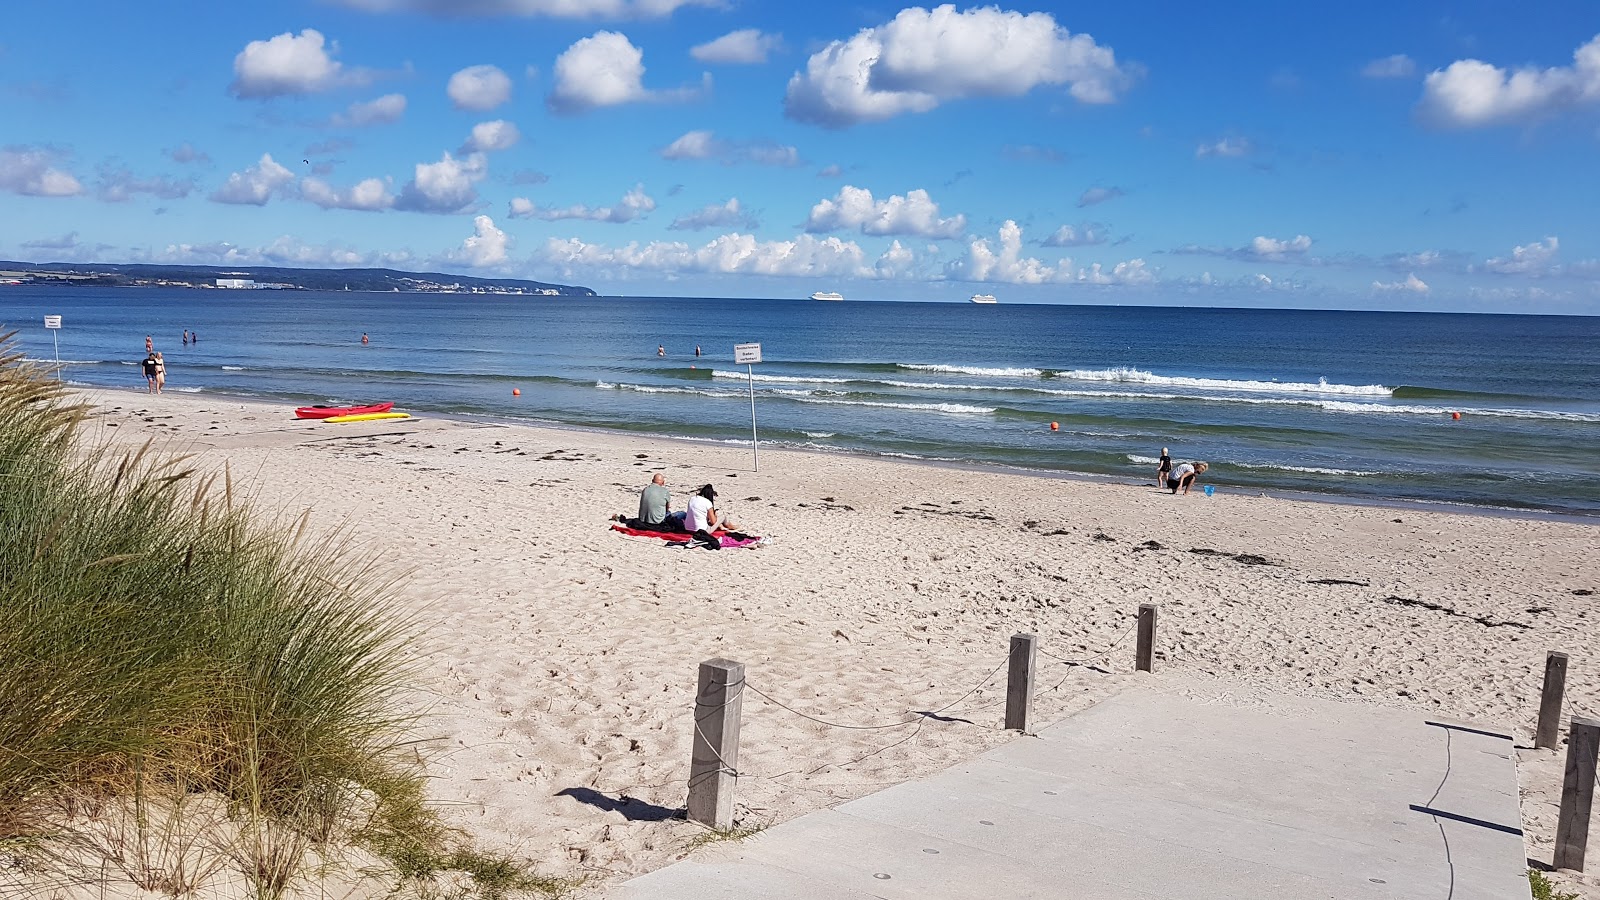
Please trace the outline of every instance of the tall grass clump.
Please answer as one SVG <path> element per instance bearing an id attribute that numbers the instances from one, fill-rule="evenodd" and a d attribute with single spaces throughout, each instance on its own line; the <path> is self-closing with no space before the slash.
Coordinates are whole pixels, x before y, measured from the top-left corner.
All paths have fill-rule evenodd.
<path id="1" fill-rule="evenodd" d="M 398 692 L 406 688 L 411 621 L 394 603 L 389 578 L 333 541 L 306 536 L 305 522 L 263 520 L 235 495 L 228 475 L 203 476 L 186 461 L 143 448 L 117 451 L 79 440 L 86 414 L 45 372 L 25 365 L 8 336 L 0 337 L 0 848 L 39 845 L 69 832 L 71 822 L 92 819 L 109 807 L 153 805 L 170 812 L 195 794 L 219 799 L 244 835 L 291 834 L 290 847 L 340 839 L 359 832 L 393 796 L 411 804 L 422 777 L 405 745 L 410 722 L 395 713 Z"/>

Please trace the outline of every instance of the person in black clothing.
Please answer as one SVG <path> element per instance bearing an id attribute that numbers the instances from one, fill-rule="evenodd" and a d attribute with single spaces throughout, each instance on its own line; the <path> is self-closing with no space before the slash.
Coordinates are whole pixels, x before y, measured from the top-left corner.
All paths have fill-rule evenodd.
<path id="1" fill-rule="evenodd" d="M 148 353 L 141 365 L 143 373 L 147 380 L 147 393 L 157 393 L 158 362 L 153 351 Z"/>
<path id="2" fill-rule="evenodd" d="M 1173 467 L 1170 455 L 1167 448 L 1163 446 L 1156 475 L 1156 484 L 1159 486 L 1164 486 Z"/>

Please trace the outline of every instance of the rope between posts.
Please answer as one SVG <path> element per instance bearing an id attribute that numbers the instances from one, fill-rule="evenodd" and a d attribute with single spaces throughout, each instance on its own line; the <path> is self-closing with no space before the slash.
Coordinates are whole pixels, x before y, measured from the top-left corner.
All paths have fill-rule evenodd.
<path id="1" fill-rule="evenodd" d="M 1129 635 L 1135 632 L 1137 625 L 1136 618 L 1112 644 L 1097 654 L 1077 660 L 1057 656 L 1041 648 L 1036 648 L 1039 654 L 1070 666 L 1082 666 L 1104 658 L 1126 641 Z"/>
<path id="2" fill-rule="evenodd" d="M 929 716 L 945 712 L 966 700 L 983 688 L 997 674 L 1007 665 L 1009 659 L 1003 659 L 983 680 L 959 698 L 946 705 L 900 722 L 870 725 L 855 725 L 831 722 L 799 711 L 779 701 L 752 685 L 742 682 L 748 689 L 774 705 L 802 718 L 830 727 L 852 730 L 882 730 L 907 726 L 926 721 Z"/>

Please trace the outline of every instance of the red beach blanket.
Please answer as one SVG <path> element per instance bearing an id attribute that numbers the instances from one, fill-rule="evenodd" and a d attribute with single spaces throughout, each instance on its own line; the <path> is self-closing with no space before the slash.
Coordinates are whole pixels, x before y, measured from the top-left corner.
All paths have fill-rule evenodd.
<path id="1" fill-rule="evenodd" d="M 657 538 L 669 543 L 687 543 L 694 537 L 690 534 L 681 532 L 665 532 L 633 528 L 619 523 L 612 523 L 611 528 L 626 535 Z M 718 539 L 722 549 L 729 549 L 749 547 L 760 544 L 763 540 L 758 537 L 749 537 L 742 539 L 731 537 L 728 532 L 719 530 L 713 533 Z"/>

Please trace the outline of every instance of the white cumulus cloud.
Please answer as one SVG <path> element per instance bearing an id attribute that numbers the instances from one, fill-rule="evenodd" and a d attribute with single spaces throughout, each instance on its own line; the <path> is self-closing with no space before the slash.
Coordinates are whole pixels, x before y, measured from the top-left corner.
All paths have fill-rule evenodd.
<path id="1" fill-rule="evenodd" d="M 709 204 L 701 209 L 684 216 L 679 217 L 669 226 L 669 230 L 703 230 L 709 228 L 724 228 L 736 226 L 746 229 L 753 229 L 757 226 L 752 217 L 741 205 L 736 196 L 721 204 Z"/>
<path id="2" fill-rule="evenodd" d="M 83 193 L 83 186 L 75 176 L 58 166 L 62 161 L 62 154 L 50 148 L 33 146 L 7 146 L 0 150 L 0 190 L 27 196 L 56 197 L 77 195 Z"/>
<path id="3" fill-rule="evenodd" d="M 729 33 L 709 42 L 691 48 L 690 53 L 694 59 L 707 63 L 736 64 L 757 64 L 766 62 L 769 53 L 781 46 L 781 38 L 777 35 L 764 33 L 757 29 L 741 29 Z"/>
<path id="4" fill-rule="evenodd" d="M 1022 256 L 1022 230 L 1014 220 L 1006 220 L 998 231 L 998 248 L 987 237 L 970 240 L 966 257 L 951 262 L 946 270 L 956 280 L 1021 284 L 1038 284 L 1053 280 L 1057 269 L 1036 258 Z"/>
<path id="5" fill-rule="evenodd" d="M 1113 51 L 1085 34 L 1072 34 L 1045 11 L 1027 14 L 987 6 L 960 12 L 951 3 L 930 10 L 918 7 L 903 9 L 890 23 L 860 31 L 847 41 L 834 41 L 808 59 L 805 71 L 795 73 L 789 81 L 785 101 L 786 115 L 798 120 L 838 128 L 914 112 L 926 112 L 947 101 L 973 97 L 1020 96 L 1041 85 L 1066 85 L 1069 94 L 1083 103 L 1112 103 L 1137 78 L 1137 67 L 1118 64 Z"/>
<path id="6" fill-rule="evenodd" d="M 448 81 L 447 94 L 455 108 L 477 111 L 488 111 L 506 102 L 511 98 L 512 80 L 497 66 L 484 64 L 471 66 L 455 72 Z"/>
<path id="7" fill-rule="evenodd" d="M 554 67 L 555 85 L 546 99 L 548 109 L 561 114 L 577 114 L 596 108 L 646 101 L 667 101 L 691 99 L 709 88 L 710 76 L 706 75 L 701 87 L 670 90 L 650 90 L 643 86 L 644 67 L 642 50 L 634 46 L 624 34 L 600 30 L 594 35 L 578 40 L 557 57 Z"/>
<path id="8" fill-rule="evenodd" d="M 1552 271 L 1559 246 L 1559 240 L 1553 235 L 1542 240 L 1525 245 L 1515 246 L 1508 256 L 1492 258 L 1486 261 L 1482 268 L 1487 271 L 1500 274 L 1525 275 L 1536 276 L 1548 274 Z"/>
<path id="9" fill-rule="evenodd" d="M 548 221 L 572 219 L 614 223 L 620 224 L 632 221 L 656 208 L 656 201 L 646 193 L 641 183 L 628 191 L 618 203 L 612 206 L 596 207 L 580 204 L 562 208 L 541 207 L 524 198 L 514 198 L 511 202 L 509 215 L 513 218 L 533 218 Z"/>
<path id="10" fill-rule="evenodd" d="M 505 120 L 491 120 L 475 125 L 460 152 L 466 154 L 477 152 L 497 152 L 509 149 L 519 142 L 521 135 L 515 124 Z"/>
<path id="11" fill-rule="evenodd" d="M 1303 234 L 1287 240 L 1283 240 L 1262 236 L 1255 237 L 1245 250 L 1245 254 L 1259 259 L 1279 261 L 1292 257 L 1302 257 L 1310 248 L 1313 242 L 1311 238 Z"/>
<path id="12" fill-rule="evenodd" d="M 345 112 L 333 116 L 331 122 L 335 127 L 362 127 L 393 123 L 401 119 L 407 107 L 407 99 L 403 94 L 394 93 L 381 96 L 370 101 L 352 103 Z"/>
<path id="13" fill-rule="evenodd" d="M 1390 56 L 1370 61 L 1361 69 L 1361 74 L 1368 78 L 1383 79 L 1408 78 L 1415 74 L 1416 64 L 1410 57 L 1404 54 L 1395 54 Z"/>
<path id="14" fill-rule="evenodd" d="M 212 201 L 221 203 L 264 206 L 274 193 L 295 181 L 295 176 L 290 170 L 275 161 L 270 154 L 263 154 L 258 163 L 242 171 L 232 173 L 224 184 L 209 197 Z"/>
<path id="15" fill-rule="evenodd" d="M 662 157 L 669 160 L 715 160 L 727 165 L 742 163 L 788 167 L 801 165 L 801 158 L 797 148 L 766 140 L 735 141 L 719 139 L 709 130 L 696 130 L 685 133 L 659 152 Z"/>
<path id="16" fill-rule="evenodd" d="M 1054 232 L 1040 242 L 1043 246 L 1054 247 L 1065 247 L 1098 245 L 1106 242 L 1105 226 L 1094 223 L 1078 225 L 1062 225 Z"/>
<path id="17" fill-rule="evenodd" d="M 465 239 L 461 247 L 445 255 L 444 261 L 474 268 L 484 268 L 502 266 L 508 261 L 508 252 L 511 240 L 505 232 L 497 227 L 488 215 L 477 215 L 474 219 L 474 233 Z"/>
<path id="18" fill-rule="evenodd" d="M 1407 278 L 1402 281 L 1386 282 L 1374 281 L 1372 285 L 1373 290 L 1385 293 L 1397 293 L 1402 292 L 1426 294 L 1430 291 L 1430 286 L 1413 274 L 1408 274 Z"/>
<path id="19" fill-rule="evenodd" d="M 924 189 L 911 190 L 905 195 L 892 195 L 880 201 L 875 200 L 870 190 L 846 184 L 834 198 L 821 200 L 812 209 L 805 224 L 805 230 L 812 233 L 858 228 L 867 235 L 906 235 L 937 239 L 952 239 L 961 236 L 966 227 L 966 217 L 961 214 L 946 218 L 941 217 L 939 207 Z"/>
<path id="20" fill-rule="evenodd" d="M 698 273 L 711 274 L 740 274 L 803 277 L 874 277 L 874 269 L 866 264 L 866 254 L 857 244 L 834 237 L 820 238 L 804 234 L 792 240 L 760 241 L 748 234 L 729 232 L 697 248 L 681 242 L 653 242 L 642 246 L 634 242 L 620 248 L 586 243 L 576 238 L 564 239 L 551 238 L 536 255 L 536 260 L 559 269 L 566 275 L 577 272 L 622 278 L 635 271 L 666 274 Z"/>
<path id="21" fill-rule="evenodd" d="M 298 35 L 286 32 L 265 40 L 252 41 L 236 55 L 234 62 L 234 80 L 230 86 L 232 93 L 241 98 L 268 98 L 278 96 L 316 93 L 338 85 L 344 78 L 342 64 L 332 58 L 338 44 L 328 42 L 318 30 L 306 28 Z"/>
<path id="22" fill-rule="evenodd" d="M 1196 149 L 1196 158 L 1236 158 L 1248 155 L 1255 150 L 1252 142 L 1245 138 L 1231 137 L 1225 137 L 1213 142 L 1201 143 Z"/>
<path id="23" fill-rule="evenodd" d="M 452 17 L 470 16 L 487 17 L 543 17 L 573 19 L 652 19 L 668 17 L 678 9 L 688 7 L 718 8 L 725 5 L 725 0 L 332 0 L 340 5 L 372 12 L 420 12 Z"/>
<path id="24" fill-rule="evenodd" d="M 299 185 L 302 198 L 325 209 L 333 208 L 366 211 L 380 211 L 394 206 L 396 200 L 390 191 L 388 182 L 377 178 L 367 178 L 345 190 L 340 190 L 315 177 L 302 178 Z"/>
<path id="25" fill-rule="evenodd" d="M 1573 66 L 1541 68 L 1527 66 L 1511 70 L 1474 59 L 1459 60 L 1426 76 L 1418 113 L 1426 121 L 1445 127 L 1480 127 L 1532 119 L 1576 106 L 1600 101 L 1600 34 L 1575 51 Z"/>
<path id="26" fill-rule="evenodd" d="M 478 202 L 476 184 L 487 176 L 487 159 L 483 153 L 470 153 L 458 159 L 446 151 L 438 163 L 416 163 L 413 179 L 404 186 L 394 205 L 398 209 L 434 213 L 456 213 L 466 211 Z"/>

